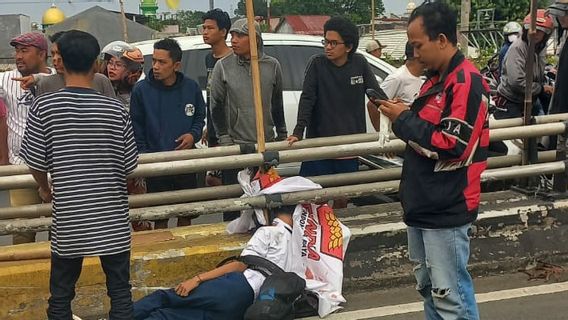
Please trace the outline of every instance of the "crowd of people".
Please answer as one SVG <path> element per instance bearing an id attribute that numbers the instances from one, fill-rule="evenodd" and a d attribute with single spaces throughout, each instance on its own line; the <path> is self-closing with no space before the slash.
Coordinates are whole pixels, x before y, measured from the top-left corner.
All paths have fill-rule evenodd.
<path id="1" fill-rule="evenodd" d="M 196 174 L 130 179 L 126 178 L 137 166 L 138 154 L 193 149 L 199 140 L 210 147 L 257 143 L 249 34 L 246 18 L 231 23 L 228 13 L 216 8 L 203 16 L 203 41 L 212 47 L 204 62 L 208 76 L 205 100 L 197 83 L 182 73 L 183 52 L 176 40 L 168 38 L 155 42 L 150 69 L 142 80 L 144 59 L 139 48 L 117 40 L 101 49 L 95 37 L 85 32 L 73 30 L 53 34 L 48 40 L 40 33 L 25 33 L 10 40 L 15 50 L 16 69 L 0 73 L 0 164 L 27 164 L 40 189 L 9 190 L 12 207 L 54 201 L 50 237 L 52 251 L 48 319 L 72 319 L 71 305 L 84 256 L 99 256 L 107 279 L 108 294 L 111 300 L 110 319 L 242 319 L 247 307 L 252 304 L 263 281 L 242 262 L 233 262 L 186 280 L 170 291 L 161 291 L 133 304 L 129 280 L 131 231 L 167 228 L 168 220 L 144 221 L 129 225 L 128 194 L 197 188 Z M 442 1 L 422 3 L 410 14 L 404 65 L 379 84 L 365 57 L 358 53 L 359 31 L 353 23 L 342 17 L 332 17 L 324 24 L 324 52 L 312 57 L 307 65 L 294 132 L 287 132 L 283 104 L 282 70 L 278 60 L 264 53 L 261 28 L 255 23 L 266 141 L 286 141 L 290 145 L 302 139 L 365 133 L 367 112 L 377 132 L 384 123 L 379 118 L 389 118 L 394 134 L 406 142 L 400 196 L 407 228 L 410 260 L 416 263 L 415 272 L 427 319 L 479 319 L 472 280 L 467 269 L 471 225 L 477 218 L 480 194 L 480 176 L 486 166 L 488 144 L 489 88 L 477 68 L 457 49 L 457 14 Z M 507 42 L 502 51 L 496 119 L 522 116 L 523 89 L 530 84 L 539 112 L 547 112 L 550 99 L 551 112 L 567 112 L 566 93 L 543 83 L 543 51 L 557 21 L 560 41 L 566 38 L 561 31 L 568 28 L 568 0 L 558 0 L 546 10 L 538 10 L 534 82 L 525 84 L 524 75 L 527 58 L 529 15 L 520 29 L 516 24 L 507 25 Z M 292 226 L 290 207 L 280 209 L 271 228 L 259 228 L 241 255 L 257 255 L 279 264 L 288 253 L 282 248 Z M 356 157 L 302 162 L 300 176 L 311 176 L 355 172 L 359 167 Z M 236 184 L 238 170 L 208 172 L 207 185 Z M 568 71 L 566 46 L 561 49 L 556 86 L 562 86 Z M 14 234 L 14 244 L 34 242 L 35 233 Z M 384 45 L 372 40 L 365 50 L 379 58 Z M 383 92 L 388 99 L 365 98 L 368 89 Z M 238 212 L 225 212 L 222 220 L 229 221 L 239 217 Z M 335 199 L 334 208 L 346 208 L 347 199 Z M 178 219 L 178 226 L 190 225 L 192 217 Z M 47 65 L 50 50 L 53 67 Z M 226 41 L 231 35 L 231 47 Z"/>

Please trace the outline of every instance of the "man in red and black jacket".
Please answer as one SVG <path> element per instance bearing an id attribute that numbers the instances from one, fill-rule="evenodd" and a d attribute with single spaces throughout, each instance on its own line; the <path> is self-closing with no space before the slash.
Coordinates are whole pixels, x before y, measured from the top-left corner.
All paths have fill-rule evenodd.
<path id="1" fill-rule="evenodd" d="M 407 144 L 400 188 L 400 195 L 404 213 L 404 220 L 407 225 L 410 259 L 419 265 L 415 270 L 419 291 L 425 299 L 425 310 L 427 319 L 479 319 L 472 280 L 467 270 L 469 255 L 469 231 L 471 224 L 477 217 L 480 194 L 480 175 L 486 167 L 487 149 L 489 142 L 488 117 L 488 87 L 477 69 L 458 51 L 456 29 L 457 18 L 455 13 L 443 2 L 424 3 L 414 11 L 409 20 L 408 33 L 409 41 L 415 49 L 415 56 L 431 71 L 431 77 L 424 83 L 419 96 L 410 107 L 394 101 L 381 101 L 381 111 L 393 121 L 393 132 Z"/>

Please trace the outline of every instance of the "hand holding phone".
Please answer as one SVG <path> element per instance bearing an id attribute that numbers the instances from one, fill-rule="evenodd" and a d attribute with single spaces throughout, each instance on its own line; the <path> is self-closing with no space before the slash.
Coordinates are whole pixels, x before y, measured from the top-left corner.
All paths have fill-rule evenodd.
<path id="1" fill-rule="evenodd" d="M 389 100 L 389 98 L 383 90 L 379 88 L 379 91 L 370 88 L 366 90 L 366 93 L 369 99 L 374 102 L 380 100 Z"/>

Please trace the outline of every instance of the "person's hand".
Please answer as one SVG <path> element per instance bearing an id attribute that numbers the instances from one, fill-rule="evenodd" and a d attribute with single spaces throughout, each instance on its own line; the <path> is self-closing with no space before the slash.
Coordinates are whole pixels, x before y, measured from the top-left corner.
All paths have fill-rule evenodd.
<path id="1" fill-rule="evenodd" d="M 295 142 L 299 141 L 299 138 L 293 135 L 289 136 L 286 140 L 287 141 L 289 146 L 292 146 Z"/>
<path id="2" fill-rule="evenodd" d="M 379 110 L 387 117 L 393 122 L 398 118 L 401 113 L 405 111 L 410 109 L 408 105 L 404 104 L 403 102 L 390 100 L 389 101 L 383 100 L 379 100 L 380 105 Z"/>
<path id="3" fill-rule="evenodd" d="M 189 293 L 199 286 L 200 281 L 198 280 L 197 276 L 180 283 L 178 286 L 176 286 L 175 290 L 176 294 L 182 297 L 185 297 L 189 295 Z"/>
<path id="4" fill-rule="evenodd" d="M 208 131 L 206 127 L 203 131 L 202 137 L 201 139 L 201 143 L 205 145 L 208 145 Z"/>
<path id="5" fill-rule="evenodd" d="M 192 134 L 188 133 L 189 134 L 184 134 L 179 137 L 174 141 L 179 143 L 179 145 L 174 149 L 177 150 L 190 149 L 193 147 L 194 143 L 194 138 Z"/>
<path id="6" fill-rule="evenodd" d="M 34 86 L 35 84 L 35 80 L 33 76 L 34 75 L 28 75 L 30 76 L 16 77 L 12 78 L 13 81 L 17 81 L 20 82 L 20 85 L 23 90 L 27 90 Z"/>
<path id="7" fill-rule="evenodd" d="M 543 92 L 549 95 L 552 95 L 554 91 L 554 87 L 549 85 L 544 85 L 543 88 Z"/>
<path id="8" fill-rule="evenodd" d="M 38 190 L 39 195 L 40 197 L 44 203 L 48 203 L 52 202 L 52 193 L 50 189 L 46 190 L 40 187 Z"/>

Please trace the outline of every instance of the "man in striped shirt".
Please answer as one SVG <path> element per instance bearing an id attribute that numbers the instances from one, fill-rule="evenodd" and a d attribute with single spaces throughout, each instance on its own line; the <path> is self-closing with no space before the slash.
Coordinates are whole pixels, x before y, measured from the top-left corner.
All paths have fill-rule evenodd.
<path id="1" fill-rule="evenodd" d="M 33 176 L 40 187 L 40 195 L 45 202 L 53 201 L 51 236 L 51 268 L 48 319 L 72 319 L 71 301 L 74 296 L 75 285 L 81 272 L 83 256 L 99 256 L 107 279 L 107 291 L 111 301 L 110 320 L 132 319 L 132 301 L 129 281 L 131 236 L 130 232 L 126 176 L 136 168 L 138 155 L 128 112 L 118 100 L 103 96 L 92 88 L 96 59 L 100 50 L 97 40 L 89 33 L 73 30 L 64 34 L 58 42 L 65 69 L 66 88 L 37 98 L 31 108 L 20 154 L 31 170 Z M 53 192 L 48 184 L 47 172 L 51 173 Z"/>
<path id="2" fill-rule="evenodd" d="M 28 115 L 28 112 L 34 97 L 30 90 L 23 90 L 18 82 L 12 79 L 37 73 L 51 73 L 52 71 L 47 66 L 47 54 L 48 46 L 46 38 L 40 33 L 25 33 L 11 40 L 10 44 L 15 48 L 15 56 L 17 69 L 0 73 L 0 97 L 4 102 L 7 108 L 7 120 L 8 132 L 7 141 L 9 160 L 9 164 L 24 164 L 19 154 Z M 41 202 L 36 189 L 14 189 L 10 191 L 10 197 L 11 207 L 36 204 Z M 18 233 L 13 235 L 13 243 L 17 244 L 35 241 L 35 232 L 27 232 L 25 233 Z"/>

